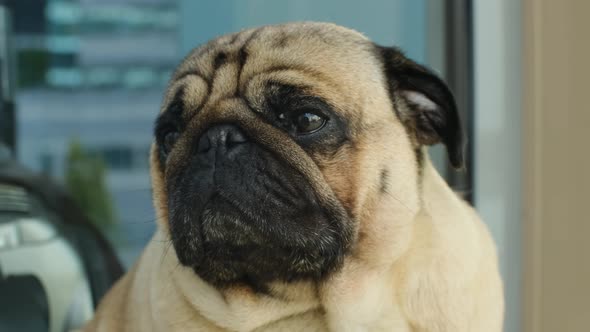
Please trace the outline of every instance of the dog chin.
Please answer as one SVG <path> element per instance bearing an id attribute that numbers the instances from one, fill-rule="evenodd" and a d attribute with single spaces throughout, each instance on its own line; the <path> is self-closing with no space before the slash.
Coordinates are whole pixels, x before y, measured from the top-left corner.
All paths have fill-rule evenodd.
<path id="1" fill-rule="evenodd" d="M 332 224 L 331 218 L 321 209 L 312 209 L 293 214 L 290 220 L 268 218 L 268 214 L 256 210 L 251 202 L 237 201 L 222 192 L 215 192 L 205 205 L 199 218 L 193 219 L 184 215 L 186 223 L 194 226 L 189 230 L 172 229 L 173 243 L 181 264 L 192 268 L 198 276 L 217 287 L 225 287 L 237 284 L 246 284 L 258 291 L 264 291 L 267 283 L 275 281 L 319 280 L 338 267 L 346 251 L 347 245 L 338 226 Z"/>
<path id="2" fill-rule="evenodd" d="M 297 211 L 271 213 L 257 208 L 255 202 L 240 200 L 223 191 L 213 193 L 205 205 L 199 218 L 188 222 L 199 230 L 193 232 L 199 235 L 187 240 L 174 242 L 175 248 L 182 264 L 190 267 L 204 280 L 218 287 L 225 287 L 237 284 L 246 284 L 259 291 L 264 291 L 267 283 L 274 281 L 319 280 L 339 266 L 347 247 L 340 228 L 342 221 L 334 223 L 335 218 L 330 218 L 328 212 L 320 208 L 309 208 Z M 184 238 L 177 235 L 172 238 Z"/>

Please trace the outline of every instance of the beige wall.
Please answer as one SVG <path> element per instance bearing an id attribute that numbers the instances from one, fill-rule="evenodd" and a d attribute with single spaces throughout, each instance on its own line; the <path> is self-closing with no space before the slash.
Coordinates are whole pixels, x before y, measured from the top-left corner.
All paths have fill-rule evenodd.
<path id="1" fill-rule="evenodd" d="M 590 331 L 590 110 L 588 106 L 590 98 L 590 0 L 525 0 L 523 4 L 524 23 L 523 30 L 524 51 L 523 55 L 524 75 L 523 157 L 524 219 L 524 281 L 524 331 L 529 332 L 547 332 Z"/>

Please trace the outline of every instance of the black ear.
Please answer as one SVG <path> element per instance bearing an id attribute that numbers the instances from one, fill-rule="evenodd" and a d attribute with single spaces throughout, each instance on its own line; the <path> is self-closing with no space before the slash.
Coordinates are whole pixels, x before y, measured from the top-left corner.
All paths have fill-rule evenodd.
<path id="1" fill-rule="evenodd" d="M 402 52 L 395 48 L 376 46 L 382 60 L 390 94 L 397 115 L 409 130 L 413 131 L 419 144 L 431 145 L 441 142 L 446 146 L 451 165 L 456 168 L 461 168 L 463 164 L 464 139 L 456 104 L 453 96 L 446 84 L 435 74 L 426 68 L 405 57 Z"/>

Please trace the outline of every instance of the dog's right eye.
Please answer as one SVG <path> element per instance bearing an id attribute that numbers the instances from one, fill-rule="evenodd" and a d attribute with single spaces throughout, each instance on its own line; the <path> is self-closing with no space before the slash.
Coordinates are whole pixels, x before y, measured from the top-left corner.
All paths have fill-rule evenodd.
<path id="1" fill-rule="evenodd" d="M 170 131 L 165 134 L 164 133 L 162 144 L 163 151 L 166 155 L 170 153 L 174 146 L 180 135 L 180 133 L 176 131 Z"/>
<path id="2" fill-rule="evenodd" d="M 326 122 L 325 118 L 317 114 L 310 112 L 302 112 L 295 117 L 295 123 L 298 133 L 303 134 L 312 133 L 322 128 Z"/>
<path id="3" fill-rule="evenodd" d="M 293 134 L 302 135 L 310 134 L 318 131 L 323 128 L 327 121 L 326 117 L 317 113 L 313 111 L 305 110 L 299 111 L 289 111 L 284 113 L 280 113 L 278 117 L 284 128 Z"/>

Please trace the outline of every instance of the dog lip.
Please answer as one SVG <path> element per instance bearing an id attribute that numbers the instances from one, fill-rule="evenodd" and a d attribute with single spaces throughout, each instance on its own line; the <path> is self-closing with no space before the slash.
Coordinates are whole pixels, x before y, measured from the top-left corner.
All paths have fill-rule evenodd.
<path id="1" fill-rule="evenodd" d="M 230 205 L 243 215 L 245 218 L 252 222 L 256 221 L 256 217 L 252 215 L 252 213 L 242 207 L 235 199 L 231 198 L 229 194 L 225 193 L 226 192 L 221 189 L 216 189 L 209 199 L 209 202 L 213 201 L 216 197 L 222 200 Z"/>

